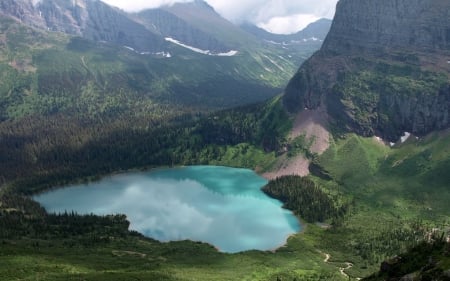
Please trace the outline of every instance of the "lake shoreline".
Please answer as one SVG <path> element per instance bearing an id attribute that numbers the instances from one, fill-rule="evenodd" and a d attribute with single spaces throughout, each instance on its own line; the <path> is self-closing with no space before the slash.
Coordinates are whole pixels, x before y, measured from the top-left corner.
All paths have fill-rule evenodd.
<path id="1" fill-rule="evenodd" d="M 120 171 L 103 176 L 100 180 L 65 186 L 60 186 L 49 191 L 41 193 L 32 197 L 50 212 L 56 213 L 65 210 L 72 210 L 80 214 L 92 213 L 98 215 L 115 214 L 125 214 L 130 222 L 130 228 L 148 237 L 163 242 L 184 240 L 201 241 L 216 246 L 220 252 L 235 253 L 255 249 L 260 251 L 275 250 L 287 244 L 289 237 L 303 231 L 305 227 L 292 211 L 282 207 L 282 202 L 265 194 L 262 189 L 268 181 L 252 170 L 243 168 L 233 168 L 225 166 L 193 165 L 195 166 L 158 167 L 150 169 L 133 169 L 128 171 Z M 204 227 L 213 230 L 213 241 L 201 236 L 190 236 L 191 231 L 202 233 Z M 142 214 L 136 216 L 135 209 L 144 205 L 149 209 Z M 142 218 L 157 222 L 154 226 L 142 224 Z M 276 246 L 255 246 L 260 243 L 276 244 Z M 171 185 L 160 188 L 159 184 L 168 181 Z M 230 244 L 217 243 L 225 238 Z M 244 245 L 244 249 L 232 248 L 240 244 Z M 195 223 L 186 222 L 185 218 L 194 219 Z M 161 235 L 166 229 L 171 236 Z M 154 216 L 160 213 L 164 216 L 160 219 Z M 235 219 L 228 220 L 227 216 L 235 216 Z M 187 226 L 187 232 L 182 231 Z M 114 200 L 110 202 L 101 200 Z M 248 235 L 244 233 L 251 230 Z M 140 218 L 141 222 L 135 219 Z M 228 225 L 227 221 L 233 224 Z"/>

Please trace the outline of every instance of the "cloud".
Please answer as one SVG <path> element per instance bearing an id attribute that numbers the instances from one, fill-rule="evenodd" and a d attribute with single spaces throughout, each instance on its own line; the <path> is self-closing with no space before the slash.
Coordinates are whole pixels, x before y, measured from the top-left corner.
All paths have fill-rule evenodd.
<path id="1" fill-rule="evenodd" d="M 283 17 L 301 14 L 312 14 L 318 17 L 331 17 L 334 13 L 334 7 L 337 0 L 323 0 L 319 2 L 315 0 L 303 0 L 299 1 L 285 0 L 248 0 L 244 2 L 240 0 L 230 0 L 226 1 L 222 0 L 207 0 L 215 9 L 227 18 L 235 22 L 238 22 L 242 20 L 249 20 L 255 22 L 265 22 L 274 17 Z"/>
<path id="2" fill-rule="evenodd" d="M 172 5 L 175 3 L 182 3 L 191 2 L 194 0 L 150 0 L 152 1 L 146 0 L 101 0 L 104 2 L 110 5 L 121 8 L 122 9 L 129 12 L 135 12 L 140 11 L 144 9 L 157 8 L 166 5 Z"/>
<path id="3" fill-rule="evenodd" d="M 204 0 L 210 5 L 220 14 L 227 19 L 235 23 L 241 23 L 245 21 L 261 26 L 273 32 L 284 33 L 292 33 L 300 30 L 312 21 L 323 17 L 330 18 L 334 17 L 335 7 L 338 0 L 295 0 L 244 0 Z M 169 5 L 180 2 L 191 2 L 194 0 L 155 0 L 151 1 L 147 0 L 101 0 L 113 6 L 119 7 L 127 11 L 138 11 L 147 8 L 156 8 L 165 5 Z"/>
<path id="4" fill-rule="evenodd" d="M 288 34 L 302 29 L 306 27 L 310 23 L 318 20 L 321 18 L 311 14 L 301 14 L 297 15 L 283 17 L 275 17 L 271 18 L 266 22 L 259 23 L 258 26 L 268 31 L 273 33 L 284 34 Z M 297 27 L 294 30 L 293 27 Z"/>

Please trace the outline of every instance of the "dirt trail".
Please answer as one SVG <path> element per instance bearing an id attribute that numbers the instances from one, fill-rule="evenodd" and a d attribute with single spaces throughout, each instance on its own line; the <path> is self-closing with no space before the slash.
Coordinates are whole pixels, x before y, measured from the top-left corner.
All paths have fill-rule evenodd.
<path id="1" fill-rule="evenodd" d="M 345 270 L 347 270 L 353 267 L 353 264 L 349 262 L 344 263 L 346 264 L 346 267 L 340 267 L 339 270 L 341 274 L 342 275 L 346 277 L 347 278 L 349 278 L 349 275 L 345 273 Z"/>
<path id="2" fill-rule="evenodd" d="M 310 150 L 311 152 L 319 154 L 323 153 L 329 146 L 330 134 L 326 129 L 327 121 L 327 114 L 325 108 L 321 108 L 314 110 L 304 110 L 297 115 L 295 119 L 293 128 L 289 134 L 288 139 L 292 140 L 302 135 L 305 135 L 306 139 L 313 140 Z M 298 156 L 291 158 L 284 157 L 280 159 L 273 170 L 262 175 L 268 179 L 274 179 L 283 176 L 292 175 L 305 176 L 309 174 L 309 160 L 299 154 Z"/>
<path id="3" fill-rule="evenodd" d="M 350 269 L 354 266 L 353 263 L 349 262 L 345 262 L 343 263 L 347 266 L 343 267 L 340 267 L 338 268 L 341 275 L 343 275 L 346 279 L 350 279 L 351 278 L 345 271 Z M 324 258 L 323 262 L 328 263 L 338 263 L 336 262 L 330 262 L 331 256 L 331 255 L 327 253 L 319 252 L 325 255 L 325 260 Z M 354 278 L 357 280 L 361 280 L 361 278 Z"/>

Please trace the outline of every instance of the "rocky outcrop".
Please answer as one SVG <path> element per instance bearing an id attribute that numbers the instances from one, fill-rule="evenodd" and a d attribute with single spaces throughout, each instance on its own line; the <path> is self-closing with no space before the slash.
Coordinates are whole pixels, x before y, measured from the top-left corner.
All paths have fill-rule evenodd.
<path id="1" fill-rule="evenodd" d="M 0 3 L 0 14 L 8 15 L 24 23 L 36 27 L 43 28 L 47 27 L 45 21 L 41 15 L 36 7 L 31 0 L 2 0 Z"/>
<path id="2" fill-rule="evenodd" d="M 106 41 L 125 46 L 131 47 L 141 52 L 154 52 L 161 51 L 165 43 L 163 39 L 149 31 L 142 25 L 130 19 L 128 15 L 122 11 L 112 7 L 98 0 L 74 0 L 70 1 L 62 0 L 43 0 L 38 6 L 45 18 L 48 26 L 51 30 L 60 31 L 71 34 L 81 35 L 85 38 L 97 41 Z"/>
<path id="3" fill-rule="evenodd" d="M 41 0 L 35 4 L 30 0 L 2 0 L 0 3 L 0 10 L 2 13 L 15 18 L 26 24 L 51 31 L 62 32 L 83 37 L 87 39 L 110 42 L 116 44 L 130 47 L 140 52 L 155 52 L 162 51 L 167 44 L 164 39 L 148 30 L 142 25 L 131 19 L 128 14 L 118 9 L 112 7 L 98 0 Z"/>
<path id="4" fill-rule="evenodd" d="M 450 12 L 450 1 L 440 0 L 340 0 L 337 6 L 336 14 L 330 31 L 321 49 L 300 68 L 287 87 L 283 101 L 286 108 L 293 113 L 308 108 L 313 109 L 325 104 L 335 124 L 343 129 L 353 131 L 368 136 L 376 134 L 391 140 L 395 140 L 406 131 L 421 135 L 434 130 L 450 127 Z"/>
<path id="5" fill-rule="evenodd" d="M 393 48 L 419 50 L 428 52 L 436 50 L 450 50 L 450 44 L 450 2 L 445 0 L 360 0 L 340 0 L 337 5 L 337 11 L 330 33 L 321 50 L 341 54 L 351 54 L 362 51 L 388 51 Z"/>

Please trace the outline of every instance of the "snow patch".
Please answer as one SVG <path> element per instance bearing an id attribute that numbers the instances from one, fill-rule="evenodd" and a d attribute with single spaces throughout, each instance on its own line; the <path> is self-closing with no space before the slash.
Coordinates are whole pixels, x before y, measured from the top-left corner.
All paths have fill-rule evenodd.
<path id="1" fill-rule="evenodd" d="M 212 55 L 221 56 L 234 56 L 239 52 L 235 50 L 230 50 L 229 52 L 223 53 L 214 54 Z"/>
<path id="2" fill-rule="evenodd" d="M 285 71 L 285 69 L 276 62 L 266 55 L 262 55 L 267 59 L 274 65 L 282 71 Z"/>
<path id="3" fill-rule="evenodd" d="M 265 40 L 266 42 L 276 45 L 282 45 L 282 43 L 277 42 L 270 40 Z"/>
<path id="4" fill-rule="evenodd" d="M 403 143 L 408 140 L 411 135 L 412 134 L 408 132 L 404 132 L 404 134 L 400 139 L 401 143 Z"/>
<path id="5" fill-rule="evenodd" d="M 167 53 L 163 51 L 154 53 L 146 51 L 142 52 L 139 52 L 137 51 L 133 48 L 129 46 L 122 46 L 125 48 L 137 54 L 144 55 L 154 55 L 159 57 L 170 58 L 173 56 L 168 52 Z"/>
<path id="6" fill-rule="evenodd" d="M 230 50 L 229 52 L 221 53 L 213 53 L 209 50 L 204 50 L 191 46 L 185 44 L 175 39 L 168 37 L 166 37 L 165 40 L 167 41 L 175 44 L 188 49 L 194 52 L 199 53 L 206 55 L 215 56 L 234 56 L 239 52 L 235 50 Z"/>
<path id="7" fill-rule="evenodd" d="M 160 52 L 154 53 L 154 55 L 161 56 L 167 58 L 171 58 L 172 56 L 168 51 L 167 53 L 163 51 L 164 52 Z M 143 55 L 146 53 L 141 53 L 141 55 Z"/>

